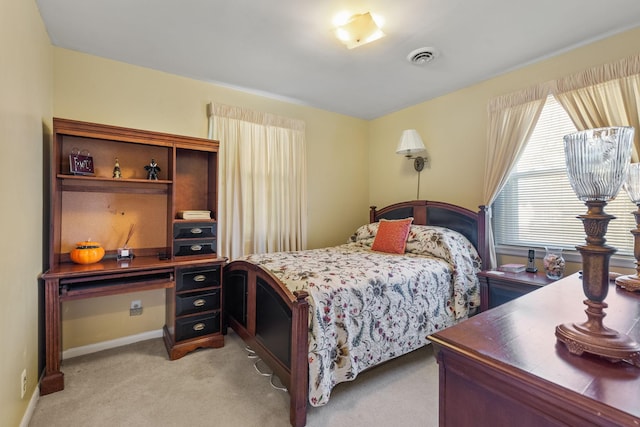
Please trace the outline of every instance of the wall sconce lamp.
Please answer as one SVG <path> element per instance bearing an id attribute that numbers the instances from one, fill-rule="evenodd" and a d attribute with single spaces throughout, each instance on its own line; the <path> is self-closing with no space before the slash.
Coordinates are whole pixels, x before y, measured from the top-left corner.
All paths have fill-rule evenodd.
<path id="1" fill-rule="evenodd" d="M 420 172 L 424 169 L 425 163 L 428 159 L 425 157 L 419 156 L 415 156 L 415 154 L 421 153 L 426 151 L 425 146 L 418 132 L 414 129 L 408 129 L 403 131 L 400 141 L 396 150 L 396 154 L 404 155 L 407 159 L 414 160 L 414 167 L 418 174 L 418 178 L 417 195 L 416 200 L 419 200 L 420 176 Z"/>
<path id="2" fill-rule="evenodd" d="M 334 21 L 335 29 L 334 31 L 337 38 L 350 49 L 372 42 L 385 36 L 380 27 L 369 12 L 358 14 L 346 17 L 340 16 Z"/>

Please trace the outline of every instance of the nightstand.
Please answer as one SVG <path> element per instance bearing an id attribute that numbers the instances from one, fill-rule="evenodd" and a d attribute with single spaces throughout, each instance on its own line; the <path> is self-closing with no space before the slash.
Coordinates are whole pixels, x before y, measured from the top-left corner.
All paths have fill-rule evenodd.
<path id="1" fill-rule="evenodd" d="M 482 271 L 477 275 L 480 281 L 481 297 L 481 311 L 498 306 L 553 282 L 553 280 L 547 278 L 544 272 L 530 273 L 524 272 L 518 273 L 514 273 L 495 271 Z"/>

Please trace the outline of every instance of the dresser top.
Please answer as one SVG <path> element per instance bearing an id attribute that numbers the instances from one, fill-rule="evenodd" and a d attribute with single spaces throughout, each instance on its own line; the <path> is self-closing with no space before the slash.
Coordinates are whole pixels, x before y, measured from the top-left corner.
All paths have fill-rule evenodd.
<path id="1" fill-rule="evenodd" d="M 555 389 L 557 393 L 573 395 L 575 399 L 587 399 L 595 405 L 602 404 L 635 417 L 640 417 L 640 369 L 624 362 L 612 363 L 593 355 L 576 356 L 569 353 L 564 344 L 558 342 L 555 336 L 555 326 L 565 323 L 583 323 L 586 319 L 582 279 L 574 274 L 500 306 L 477 315 L 459 324 L 432 335 L 434 342 L 453 351 L 461 353 L 479 362 L 500 369 L 521 380 L 541 387 Z M 605 311 L 604 325 L 628 336 L 640 343 L 640 295 L 619 289 L 612 283 L 605 301 L 609 306 Z"/>

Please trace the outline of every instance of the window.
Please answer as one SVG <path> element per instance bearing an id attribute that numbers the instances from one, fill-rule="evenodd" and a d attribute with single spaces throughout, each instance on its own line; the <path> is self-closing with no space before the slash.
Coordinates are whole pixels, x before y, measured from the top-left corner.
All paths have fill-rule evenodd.
<path id="1" fill-rule="evenodd" d="M 566 112 L 553 96 L 549 96 L 533 133 L 509 178 L 508 182 L 493 205 L 493 226 L 497 245 L 533 247 L 557 246 L 572 250 L 578 245 L 585 245 L 585 235 L 582 223 L 576 216 L 586 213 L 586 207 L 573 192 L 566 173 L 563 136 L 577 130 Z M 634 240 L 630 230 L 636 228 L 635 219 L 632 213 L 638 209 L 629 199 L 625 191 L 621 190 L 616 198 L 608 203 L 604 211 L 617 217 L 609 223 L 606 236 L 607 244 L 616 248 L 618 255 L 633 255 Z"/>

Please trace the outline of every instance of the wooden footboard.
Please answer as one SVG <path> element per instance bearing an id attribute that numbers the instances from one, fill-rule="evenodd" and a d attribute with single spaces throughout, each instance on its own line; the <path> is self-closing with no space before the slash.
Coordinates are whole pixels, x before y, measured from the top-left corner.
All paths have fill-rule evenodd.
<path id="1" fill-rule="evenodd" d="M 286 386 L 290 395 L 290 422 L 295 427 L 305 426 L 309 392 L 308 381 L 308 325 L 309 307 L 306 292 L 291 293 L 274 275 L 253 263 L 237 260 L 224 267 L 225 327 L 230 326 L 267 364 Z M 461 207 L 445 203 L 420 200 L 398 203 L 379 210 L 372 206 L 370 212 L 371 222 L 387 219 L 414 217 L 413 224 L 443 226 L 460 232 L 472 242 L 483 260 L 487 252 L 485 228 L 487 219 L 483 207 L 477 213 Z"/>
<path id="2" fill-rule="evenodd" d="M 308 396 L 308 305 L 306 292 L 297 292 L 293 294 L 273 275 L 259 266 L 239 259 L 225 266 L 224 275 L 226 317 L 226 325 L 232 328 L 273 371 L 285 385 L 290 395 L 290 419 L 292 426 L 301 427 L 305 425 Z"/>

